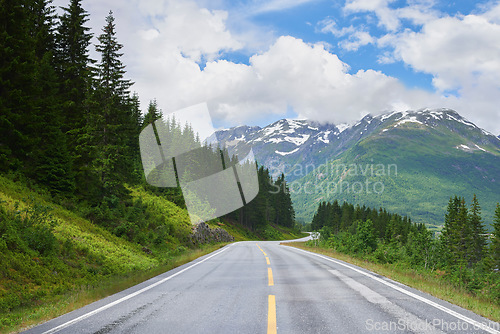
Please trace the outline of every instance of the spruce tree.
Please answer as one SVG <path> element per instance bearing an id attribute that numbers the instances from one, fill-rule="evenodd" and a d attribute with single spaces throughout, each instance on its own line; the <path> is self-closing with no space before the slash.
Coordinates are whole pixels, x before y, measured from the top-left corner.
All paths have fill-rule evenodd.
<path id="1" fill-rule="evenodd" d="M 450 264 L 456 259 L 457 255 L 458 240 L 460 239 L 459 232 L 460 228 L 459 224 L 458 219 L 460 204 L 460 199 L 456 196 L 455 196 L 449 200 L 446 214 L 445 215 L 445 221 L 440 239 L 443 246 L 443 250 L 447 253 L 443 254 L 446 261 Z"/>
<path id="2" fill-rule="evenodd" d="M 29 167 L 26 171 L 29 176 L 48 186 L 53 193 L 70 192 L 74 189 L 74 179 L 71 164 L 71 159 L 68 150 L 66 138 L 61 129 L 63 125 L 63 115 L 61 111 L 61 98 L 58 93 L 59 79 L 55 70 L 55 60 L 54 56 L 56 43 L 54 34 L 55 26 L 55 20 L 54 9 L 47 0 L 33 0 L 29 2 L 30 17 L 29 26 L 30 35 L 32 36 L 35 56 L 35 68 L 34 72 L 35 88 L 32 97 L 34 104 L 31 116 L 30 136 L 33 144 Z"/>
<path id="3" fill-rule="evenodd" d="M 486 239 L 486 231 L 483 225 L 481 214 L 481 209 L 475 194 L 474 194 L 470 210 L 469 219 L 469 227 L 472 233 L 471 239 L 471 251 L 470 258 L 472 263 L 476 263 L 482 260 L 486 247 L 487 242 Z"/>
<path id="4" fill-rule="evenodd" d="M 277 178 L 274 184 L 277 189 L 280 189 L 275 193 L 273 193 L 274 200 L 275 216 L 274 222 L 278 225 L 289 227 L 293 227 L 295 214 L 293 208 L 290 195 L 290 192 L 283 173 Z"/>
<path id="5" fill-rule="evenodd" d="M 469 223 L 469 218 L 468 211 L 464 197 L 460 201 L 460 205 L 458 210 L 457 221 L 457 239 L 454 246 L 456 263 L 465 262 L 469 268 L 472 264 L 473 243 L 474 244 L 472 229 Z"/>
<path id="6" fill-rule="evenodd" d="M 33 145 L 30 141 L 28 129 L 32 120 L 32 113 L 34 106 L 33 94 L 36 87 L 33 75 L 35 68 L 34 40 L 31 36 L 29 24 L 30 20 L 29 9 L 25 4 L 16 0 L 0 0 L 0 7 L 0 129 L 0 170 L 21 169 L 27 164 Z"/>
<path id="7" fill-rule="evenodd" d="M 326 202 L 320 202 L 320 203 L 316 212 L 313 217 L 311 224 L 311 229 L 314 231 L 319 231 L 324 225 L 324 212 L 326 208 Z"/>
<path id="8" fill-rule="evenodd" d="M 128 128 L 126 131 L 131 134 L 130 135 L 128 144 L 130 151 L 131 158 L 133 163 L 133 173 L 132 177 L 128 182 L 140 182 L 143 176 L 142 164 L 140 152 L 139 137 L 142 127 L 143 119 L 140 107 L 140 103 L 138 94 L 134 92 L 131 97 L 129 102 L 130 106 L 130 120 L 127 124 Z"/>
<path id="9" fill-rule="evenodd" d="M 144 116 L 144 118 L 142 124 L 142 128 L 144 128 L 148 125 L 153 123 L 155 121 L 162 118 L 162 112 L 158 107 L 156 99 L 154 99 L 149 102 L 147 110 Z"/>
<path id="10" fill-rule="evenodd" d="M 493 228 L 492 239 L 490 247 L 490 251 L 493 263 L 493 268 L 500 270 L 500 204 L 497 203 L 494 219 L 494 223 L 492 224 Z"/>
<path id="11" fill-rule="evenodd" d="M 63 106 L 64 114 L 64 132 L 69 132 L 70 143 L 72 148 L 77 144 L 77 137 L 80 132 L 79 130 L 84 127 L 86 121 L 87 113 L 86 103 L 89 96 L 91 85 L 92 70 L 91 66 L 94 61 L 90 59 L 89 52 L 89 48 L 92 35 L 90 32 L 90 28 L 85 26 L 88 20 L 89 15 L 82 7 L 81 0 L 71 0 L 69 7 L 62 7 L 63 13 L 60 17 L 56 33 L 56 39 L 57 47 L 56 58 L 58 67 L 58 71 L 61 78 L 60 93 L 64 102 Z"/>
<path id="12" fill-rule="evenodd" d="M 93 148 L 93 155 L 92 168 L 98 179 L 100 187 L 99 194 L 101 198 L 125 193 L 124 182 L 130 175 L 133 169 L 133 155 L 128 145 L 130 136 L 136 136 L 131 124 L 136 122 L 131 115 L 132 114 L 129 89 L 132 84 L 130 80 L 124 79 L 125 67 L 120 59 L 123 54 L 118 52 L 124 47 L 117 41 L 113 14 L 111 10 L 106 19 L 106 24 L 103 29 L 103 33 L 98 37 L 99 44 L 95 48 L 101 55 L 101 60 L 97 67 L 96 89 L 93 94 L 93 103 L 88 130 L 90 142 Z"/>

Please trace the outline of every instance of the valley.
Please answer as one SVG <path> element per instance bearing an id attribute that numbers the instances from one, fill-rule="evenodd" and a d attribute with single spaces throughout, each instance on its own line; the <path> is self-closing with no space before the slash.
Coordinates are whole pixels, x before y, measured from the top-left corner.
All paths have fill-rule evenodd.
<path id="1" fill-rule="evenodd" d="M 343 201 L 375 208 L 382 207 L 397 213 L 410 216 L 415 223 L 425 223 L 428 227 L 438 230 L 443 218 L 448 200 L 455 195 L 465 196 L 469 201 L 475 193 L 481 202 L 486 223 L 492 222 L 495 206 L 500 196 L 500 138 L 478 127 L 451 109 L 423 109 L 418 111 L 395 112 L 374 116 L 368 115 L 353 125 L 322 124 L 303 120 L 281 120 L 262 128 L 245 126 L 222 130 L 217 133 L 219 140 L 230 147 L 251 146 L 258 162 L 268 168 L 273 175 L 284 173 L 289 185 L 297 220 L 304 222 L 310 221 L 320 201 Z"/>

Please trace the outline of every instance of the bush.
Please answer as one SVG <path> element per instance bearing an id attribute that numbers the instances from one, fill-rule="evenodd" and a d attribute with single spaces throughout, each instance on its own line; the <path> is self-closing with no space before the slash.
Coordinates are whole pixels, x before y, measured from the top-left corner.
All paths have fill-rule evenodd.
<path id="1" fill-rule="evenodd" d="M 377 248 L 373 254 L 373 256 L 378 263 L 387 263 L 392 264 L 397 262 L 406 260 L 405 251 L 406 247 L 402 246 L 398 242 L 394 242 L 387 244 L 382 244 L 384 243 L 379 244 Z"/>
<path id="2" fill-rule="evenodd" d="M 54 250 L 57 244 L 57 240 L 52 231 L 49 227 L 45 226 L 34 226 L 27 229 L 23 232 L 23 238 L 27 243 L 28 247 L 36 251 L 40 254 L 45 256 L 51 254 Z"/>
<path id="3" fill-rule="evenodd" d="M 17 210 L 19 203 L 16 204 L 16 211 L 12 214 L 8 214 L 3 207 L 0 210 L 0 248 L 28 253 L 31 253 L 30 250 L 37 252 L 40 255 L 47 255 L 52 253 L 57 245 L 57 240 L 53 232 L 56 222 L 49 213 L 50 208 L 45 206 L 39 205 L 31 201 L 31 205 L 27 208 L 22 210 Z"/>

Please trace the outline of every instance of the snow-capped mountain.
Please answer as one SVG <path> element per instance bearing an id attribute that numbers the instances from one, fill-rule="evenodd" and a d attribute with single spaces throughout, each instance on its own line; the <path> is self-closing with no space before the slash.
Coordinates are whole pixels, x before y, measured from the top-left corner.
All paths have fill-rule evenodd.
<path id="1" fill-rule="evenodd" d="M 371 136 L 393 136 L 395 131 L 407 128 L 418 128 L 425 131 L 453 133 L 460 138 L 459 143 L 448 149 L 469 152 L 482 151 L 500 155 L 500 139 L 487 131 L 481 129 L 452 110 L 448 109 L 422 109 L 417 111 L 395 112 L 374 116 L 368 115 L 353 125 L 343 124 L 322 124 L 306 120 L 283 119 L 262 128 L 258 127 L 241 126 L 216 132 L 218 140 L 229 147 L 251 145 L 256 158 L 259 163 L 270 168 L 272 172 L 284 171 L 290 181 L 304 175 L 304 165 L 316 166 L 339 155 L 360 141 Z M 294 168 L 297 164 L 302 167 L 302 171 L 294 173 Z"/>
<path id="2" fill-rule="evenodd" d="M 229 147 L 244 148 L 251 146 L 258 163 L 270 169 L 271 174 L 285 173 L 291 190 L 297 218 L 302 221 L 310 221 L 319 201 L 330 201 L 335 200 L 374 207 L 382 206 L 394 212 L 411 216 L 414 221 L 437 226 L 441 224 L 449 197 L 455 195 L 463 196 L 469 201 L 475 193 L 481 202 L 486 223 L 491 221 L 496 204 L 500 199 L 500 138 L 480 128 L 451 109 L 424 109 L 416 111 L 395 112 L 374 116 L 368 115 L 352 125 L 321 124 L 305 120 L 281 120 L 262 128 L 243 126 L 217 132 L 218 139 Z M 397 169 L 396 173 L 372 173 L 381 166 L 391 166 Z M 356 189 L 349 188 L 339 191 L 334 191 L 339 184 L 356 185 Z M 344 173 L 335 173 L 339 165 L 345 168 Z M 364 189 L 373 184 L 378 184 L 379 189 Z"/>

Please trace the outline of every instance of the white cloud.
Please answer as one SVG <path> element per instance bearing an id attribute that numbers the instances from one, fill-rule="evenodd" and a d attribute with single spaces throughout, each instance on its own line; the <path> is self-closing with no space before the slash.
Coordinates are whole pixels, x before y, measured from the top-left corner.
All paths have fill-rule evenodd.
<path id="1" fill-rule="evenodd" d="M 299 116 L 321 121 L 340 122 L 352 122 L 364 114 L 396 109 L 400 107 L 409 108 L 419 108 L 422 100 L 437 102 L 433 106 L 440 106 L 437 96 L 418 90 L 408 90 L 395 78 L 387 76 L 380 72 L 370 70 L 349 74 L 349 67 L 335 55 L 329 52 L 320 44 L 310 45 L 290 36 L 280 37 L 265 53 L 253 56 L 250 60 L 250 65 L 235 64 L 222 60 L 210 63 L 200 75 L 199 90 L 205 92 L 215 117 L 219 119 L 229 120 L 234 123 L 247 123 L 260 116 L 268 114 L 284 115 L 290 106 Z"/>
<path id="2" fill-rule="evenodd" d="M 346 27 L 338 28 L 336 21 L 331 18 L 327 18 L 317 23 L 317 31 L 319 31 L 323 33 L 330 33 L 337 37 L 342 37 L 346 35 L 354 33 L 356 29 L 351 25 L 350 27 Z"/>
<path id="3" fill-rule="evenodd" d="M 379 20 L 379 25 L 384 26 L 388 30 L 392 31 L 396 31 L 400 26 L 400 21 L 395 12 L 388 7 L 390 3 L 394 2 L 394 0 L 347 0 L 344 9 L 348 13 L 367 12 L 374 12 L 377 16 Z"/>
<path id="4" fill-rule="evenodd" d="M 349 39 L 345 40 L 343 40 L 340 44 L 341 47 L 346 50 L 351 51 L 356 51 L 361 47 L 369 44 L 373 44 L 375 42 L 375 38 L 372 37 L 369 32 L 365 31 L 357 31 L 350 35 Z"/>
<path id="5" fill-rule="evenodd" d="M 393 32 L 400 30 L 402 27 L 401 20 L 404 19 L 408 20 L 416 25 L 421 25 L 435 18 L 439 13 L 433 9 L 434 0 L 407 0 L 408 5 L 405 7 L 395 8 L 391 8 L 390 4 L 395 2 L 395 0 L 347 0 L 343 10 L 347 13 L 374 12 L 379 21 L 378 25 L 385 28 L 387 30 Z"/>
<path id="6" fill-rule="evenodd" d="M 310 45 L 294 37 L 282 36 L 265 52 L 251 57 L 249 65 L 237 64 L 224 60 L 217 60 L 208 63 L 202 71 L 191 59 L 170 52 L 157 57 L 149 57 L 148 63 L 143 65 L 144 77 L 136 81 L 142 92 L 149 88 L 151 95 L 157 97 L 159 105 L 166 111 L 171 111 L 200 102 L 207 101 L 215 120 L 227 124 L 251 123 L 256 119 L 269 115 L 284 116 L 291 107 L 299 116 L 321 121 L 340 122 L 353 122 L 364 114 L 400 108 L 420 108 L 422 99 L 428 102 L 425 106 L 441 106 L 437 97 L 429 93 L 417 90 L 408 90 L 395 78 L 370 70 L 349 74 L 349 66 L 341 61 L 337 56 L 327 51 L 322 44 Z M 430 101 L 435 101 L 435 105 L 430 105 Z M 153 41 L 144 41 L 147 45 Z"/>
<path id="7" fill-rule="evenodd" d="M 220 52 L 226 50 L 236 50 L 242 48 L 242 43 L 236 40 L 226 28 L 225 24 L 228 14 L 226 11 L 216 10 L 209 11 L 208 9 L 198 7 L 194 2 L 188 1 L 175 1 L 163 2 L 163 6 L 157 6 L 158 2 L 146 2 L 140 1 L 137 5 L 142 14 L 150 18 L 153 26 L 159 32 L 156 42 L 164 47 L 169 46 L 178 50 L 191 59 L 199 62 L 203 56 L 208 59 L 213 59 L 217 58 Z"/>
<path id="8" fill-rule="evenodd" d="M 500 51 L 500 26 L 496 14 L 500 9 L 500 4 L 481 14 L 436 18 L 425 23 L 420 32 L 408 31 L 386 35 L 378 41 L 381 47 L 391 46 L 394 50 L 392 54 L 393 60 L 399 60 L 411 66 L 414 70 L 431 74 L 433 78 L 433 84 L 439 92 L 446 94 L 451 91 L 458 95 L 452 106 L 470 118 L 477 120 L 478 125 L 492 129 L 491 119 L 496 120 L 500 119 L 499 101 L 500 97 Z M 380 60 L 392 60 L 388 54 Z M 496 125 L 495 131 L 500 132 L 500 124 Z"/>
<path id="9" fill-rule="evenodd" d="M 319 22 L 318 22 L 316 30 L 323 33 L 330 33 L 337 37 L 343 37 L 347 35 L 347 38 L 339 42 L 339 46 L 344 49 L 350 51 L 356 51 L 362 46 L 375 43 L 376 40 L 369 33 L 363 26 L 357 27 L 352 26 L 339 28 L 337 24 L 332 18 L 327 18 Z"/>
<path id="10" fill-rule="evenodd" d="M 435 84 L 438 89 L 443 90 L 455 89 L 472 84 L 483 76 L 491 76 L 500 77 L 500 25 L 492 23 L 480 16 L 469 15 L 462 18 L 458 17 L 447 17 L 435 20 L 425 24 L 421 32 L 414 32 L 408 31 L 403 33 L 385 37 L 381 42 L 392 45 L 395 49 L 394 53 L 397 58 L 412 66 L 415 70 L 435 74 Z"/>
<path id="11" fill-rule="evenodd" d="M 313 2 L 318 0 L 255 0 L 252 4 L 253 9 L 250 11 L 254 14 L 257 14 L 271 12 L 280 11 L 288 9 L 302 5 Z"/>
<path id="12" fill-rule="evenodd" d="M 228 125 L 241 123 L 254 124 L 255 119 L 262 119 L 269 115 L 284 116 L 291 108 L 300 116 L 323 121 L 352 122 L 364 114 L 387 110 L 429 107 L 452 107 L 488 130 L 500 133 L 499 117 L 498 110 L 499 83 L 498 18 L 499 6 L 491 6 L 482 14 L 453 18 L 436 16 L 425 1 L 413 1 L 413 8 L 396 10 L 389 8 L 390 1 L 348 1 L 352 12 L 378 10 L 377 18 L 382 16 L 379 8 L 388 8 L 398 20 L 405 17 L 423 26 L 419 32 L 389 30 L 389 34 L 378 41 L 384 52 L 379 61 L 402 61 L 416 70 L 432 74 L 435 78 L 435 85 L 441 91 L 454 87 L 459 90 L 460 96 L 440 97 L 441 94 L 406 88 L 398 79 L 370 69 L 350 73 L 349 66 L 328 50 L 327 43 L 308 44 L 297 38 L 285 36 L 275 39 L 272 33 L 256 26 L 240 13 L 204 9 L 191 0 L 151 0 L 105 1 L 89 0 L 85 5 L 91 16 L 90 24 L 95 35 L 99 35 L 109 8 L 115 11 L 118 40 L 122 43 L 127 74 L 136 84 L 131 88 L 138 92 L 144 109 L 149 100 L 157 98 L 160 107 L 167 113 L 200 102 L 208 102 L 216 122 Z M 339 46 L 353 50 L 367 44 L 375 43 L 374 38 L 364 26 L 339 27 L 326 21 L 323 28 L 346 39 Z M 248 65 L 234 63 L 219 58 L 226 51 L 242 49 L 253 54 Z M 242 18 L 247 31 L 235 32 L 230 23 Z M 273 3 L 285 5 L 299 5 L 301 0 Z M 198 64 L 200 59 L 208 61 L 202 70 Z M 391 25 L 388 20 L 380 25 L 389 29 Z M 62 0 L 56 0 L 56 5 L 68 5 Z"/>

